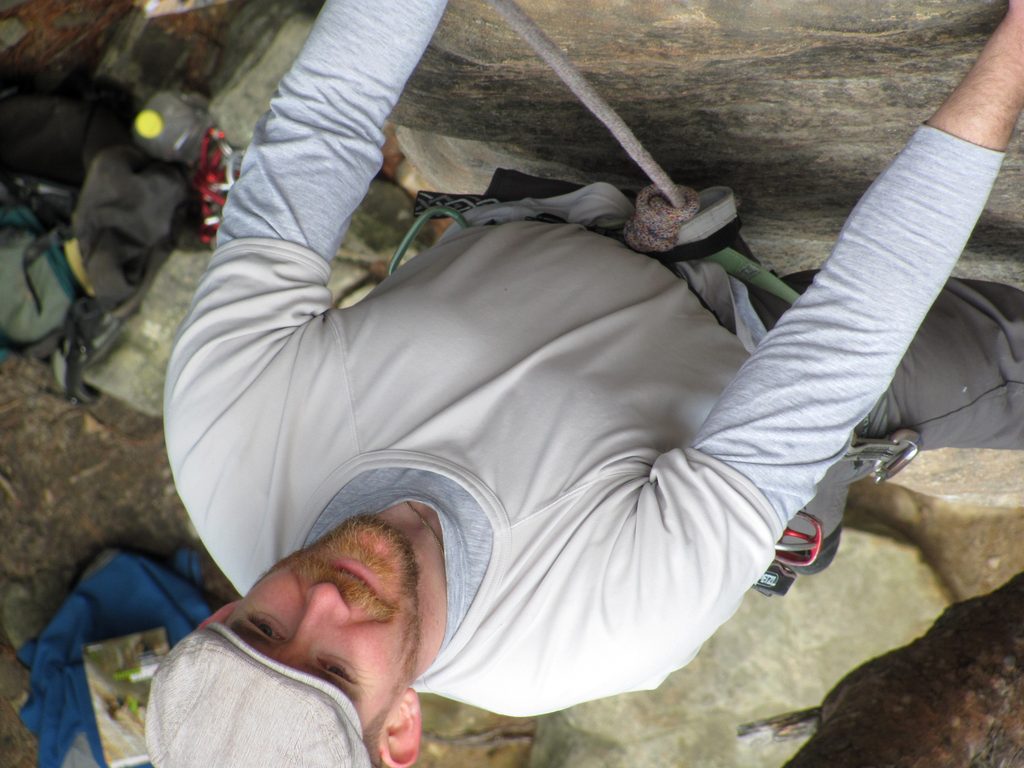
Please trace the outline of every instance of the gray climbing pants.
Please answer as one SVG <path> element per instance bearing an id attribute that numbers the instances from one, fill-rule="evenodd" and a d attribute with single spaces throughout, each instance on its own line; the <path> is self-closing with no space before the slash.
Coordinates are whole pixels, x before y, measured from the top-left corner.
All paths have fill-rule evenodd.
<path id="1" fill-rule="evenodd" d="M 910 428 L 920 433 L 922 451 L 946 447 L 971 448 L 1024 449 L 1024 293 L 1007 285 L 951 278 L 926 317 L 897 370 L 890 386 L 858 430 L 862 437 L 885 437 L 902 428 Z M 870 473 L 870 468 L 842 460 L 825 475 L 806 511 L 821 520 L 826 535 L 840 528 L 848 484 Z M 788 306 L 774 297 L 752 293 L 752 303 L 766 325 L 771 328 Z M 813 278 L 813 273 L 802 273 L 785 278 L 796 290 L 804 290 Z"/>

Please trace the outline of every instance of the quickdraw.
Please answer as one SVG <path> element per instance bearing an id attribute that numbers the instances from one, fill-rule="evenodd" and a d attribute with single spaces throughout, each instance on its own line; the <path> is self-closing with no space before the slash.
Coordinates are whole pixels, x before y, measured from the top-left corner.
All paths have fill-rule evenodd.
<path id="1" fill-rule="evenodd" d="M 240 167 L 241 154 L 227 143 L 224 131 L 211 127 L 202 138 L 198 163 L 191 183 L 199 198 L 200 214 L 199 237 L 203 243 L 210 243 L 215 237 L 223 216 L 223 209 L 228 192 L 238 178 Z"/>

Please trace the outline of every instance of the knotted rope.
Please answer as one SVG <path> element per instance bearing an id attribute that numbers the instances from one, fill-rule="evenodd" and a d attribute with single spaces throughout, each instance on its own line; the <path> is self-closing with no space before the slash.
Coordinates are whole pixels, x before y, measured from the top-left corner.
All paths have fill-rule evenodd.
<path id="1" fill-rule="evenodd" d="M 622 147 L 653 183 L 638 194 L 634 214 L 623 230 L 628 245 L 639 251 L 664 251 L 676 246 L 676 235 L 681 225 L 695 216 L 699 208 L 698 194 L 693 189 L 675 184 L 613 108 L 601 97 L 564 53 L 513 0 L 489 0 L 487 1 L 551 68 L 588 110 L 604 124 Z"/>

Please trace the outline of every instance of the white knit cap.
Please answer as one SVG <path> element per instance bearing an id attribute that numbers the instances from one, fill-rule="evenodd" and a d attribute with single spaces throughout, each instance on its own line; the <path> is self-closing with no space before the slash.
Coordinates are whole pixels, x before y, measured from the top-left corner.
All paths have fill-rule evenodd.
<path id="1" fill-rule="evenodd" d="M 153 680 L 146 716 L 146 737 L 151 763 L 157 768 L 227 768 L 259 765 L 345 768 L 369 768 L 370 761 L 362 742 L 359 719 L 353 705 L 339 689 L 318 678 L 275 661 L 255 651 L 226 626 L 214 622 L 181 640 L 161 663 Z"/>

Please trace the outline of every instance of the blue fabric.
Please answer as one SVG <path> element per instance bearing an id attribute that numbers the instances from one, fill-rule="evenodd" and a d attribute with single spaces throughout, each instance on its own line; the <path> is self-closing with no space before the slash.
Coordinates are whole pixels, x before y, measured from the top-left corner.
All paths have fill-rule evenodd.
<path id="1" fill-rule="evenodd" d="M 39 767 L 60 768 L 76 734 L 84 730 L 98 765 L 105 765 L 82 662 L 82 649 L 85 644 L 163 626 L 172 646 L 193 630 L 210 612 L 201 592 L 202 583 L 198 555 L 191 550 L 181 549 L 165 562 L 159 562 L 142 555 L 120 552 L 107 564 L 77 585 L 39 638 L 24 644 L 17 657 L 31 669 L 29 698 L 21 711 L 22 720 L 39 739 Z"/>

